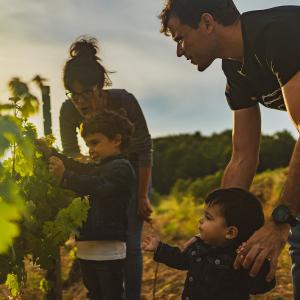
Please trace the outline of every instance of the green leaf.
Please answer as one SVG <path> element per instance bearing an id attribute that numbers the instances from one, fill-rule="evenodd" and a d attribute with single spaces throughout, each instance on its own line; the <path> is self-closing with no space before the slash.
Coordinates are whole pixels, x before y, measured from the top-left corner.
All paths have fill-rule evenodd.
<path id="1" fill-rule="evenodd" d="M 12 295 L 13 296 L 15 297 L 19 293 L 20 289 L 19 283 L 16 275 L 14 274 L 9 274 L 7 275 L 7 279 L 5 283 L 5 284 L 9 289 Z"/>

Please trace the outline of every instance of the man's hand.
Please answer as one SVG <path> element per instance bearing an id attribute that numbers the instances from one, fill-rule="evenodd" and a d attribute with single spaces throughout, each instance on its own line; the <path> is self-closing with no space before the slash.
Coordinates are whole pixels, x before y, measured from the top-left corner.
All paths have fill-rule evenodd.
<path id="1" fill-rule="evenodd" d="M 50 173 L 56 177 L 57 177 L 58 181 L 61 182 L 63 175 L 65 171 L 65 167 L 62 161 L 58 157 L 52 156 L 49 159 L 49 169 Z"/>
<path id="2" fill-rule="evenodd" d="M 138 215 L 143 219 L 148 222 L 151 222 L 151 214 L 153 210 L 152 209 L 150 201 L 148 197 L 144 197 L 139 199 L 138 200 Z"/>
<path id="3" fill-rule="evenodd" d="M 160 240 L 158 236 L 156 235 L 148 235 L 144 240 L 142 243 L 142 248 L 144 251 L 148 251 L 155 252 L 159 244 Z"/>
<path id="4" fill-rule="evenodd" d="M 258 273 L 264 262 L 267 258 L 270 262 L 270 270 L 266 278 L 267 281 L 270 281 L 274 278 L 277 266 L 279 256 L 287 241 L 288 236 L 290 227 L 288 224 L 278 225 L 273 222 L 274 221 L 269 221 L 252 235 L 249 240 L 245 243 L 237 250 L 238 254 L 234 263 L 234 267 L 237 269 L 241 267 L 248 269 L 251 267 L 250 276 L 255 277 Z"/>

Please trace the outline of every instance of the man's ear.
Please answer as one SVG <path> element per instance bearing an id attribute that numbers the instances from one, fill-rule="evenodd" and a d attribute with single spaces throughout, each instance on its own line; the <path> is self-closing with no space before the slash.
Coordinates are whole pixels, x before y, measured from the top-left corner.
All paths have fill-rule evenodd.
<path id="1" fill-rule="evenodd" d="M 201 22 L 205 27 L 207 32 L 210 33 L 212 32 L 215 26 L 215 21 L 212 15 L 208 13 L 203 13 L 201 17 Z"/>
<path id="2" fill-rule="evenodd" d="M 231 240 L 235 239 L 238 235 L 238 230 L 236 226 L 229 226 L 228 228 L 227 226 L 225 237 L 227 240 Z"/>

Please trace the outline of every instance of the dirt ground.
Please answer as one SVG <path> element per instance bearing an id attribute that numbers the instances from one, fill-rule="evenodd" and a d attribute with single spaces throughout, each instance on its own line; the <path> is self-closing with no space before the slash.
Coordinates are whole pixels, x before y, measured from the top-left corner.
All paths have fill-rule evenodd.
<path id="1" fill-rule="evenodd" d="M 152 259 L 152 253 L 144 253 L 144 268 L 142 292 L 142 300 L 180 300 L 183 285 L 185 277 L 185 272 L 172 269 L 161 264 L 160 263 L 157 270 L 157 264 Z M 293 300 L 290 270 L 290 260 L 287 247 L 286 247 L 280 256 L 279 265 L 277 272 L 277 285 L 275 289 L 265 295 L 252 297 L 251 300 Z M 21 300 L 42 300 L 43 296 L 39 290 L 32 287 L 39 285 L 36 283 L 41 277 L 41 273 L 36 267 L 28 266 L 28 287 L 22 291 L 22 295 L 18 297 L 12 298 L 8 296 L 9 294 L 7 290 L 4 286 L 0 286 L 0 300 L 16 299 Z M 63 291 L 63 300 L 86 300 L 86 291 L 81 281 L 72 285 Z M 65 279 L 68 275 L 72 261 L 66 251 L 62 251 L 62 266 L 63 276 Z M 157 273 L 157 278 L 155 290 L 155 299 L 153 294 L 154 288 L 154 280 L 156 269 Z"/>

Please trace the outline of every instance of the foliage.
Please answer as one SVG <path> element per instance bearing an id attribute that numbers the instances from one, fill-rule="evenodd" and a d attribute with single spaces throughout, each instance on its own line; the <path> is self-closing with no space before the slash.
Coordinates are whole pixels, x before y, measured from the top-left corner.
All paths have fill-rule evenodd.
<path id="1" fill-rule="evenodd" d="M 26 275 L 24 263 L 25 258 L 30 259 L 32 263 L 45 270 L 51 269 L 59 259 L 59 247 L 65 243 L 72 231 L 76 233 L 86 219 L 89 206 L 88 199 L 73 198 L 76 196 L 72 192 L 62 189 L 56 179 L 48 171 L 48 162 L 36 150 L 34 146 L 37 136 L 35 127 L 27 121 L 27 117 L 39 108 L 35 104 L 36 98 L 32 96 L 26 84 L 21 82 L 18 78 L 14 78 L 9 85 L 13 94 L 13 106 L 0 107 L 0 111 L 6 111 L 8 115 L 0 115 L 0 158 L 10 148 L 10 157 L 0 164 L 0 253 L 0 282 L 7 284 L 14 296 L 18 293 L 21 284 L 26 281 Z M 42 279 L 39 284 L 42 290 L 46 291 L 51 283 Z"/>
<path id="2" fill-rule="evenodd" d="M 281 169 L 272 170 L 268 170 L 255 176 L 253 183 L 251 187 L 251 191 L 261 200 L 265 207 L 265 211 L 266 215 L 270 215 L 273 208 L 276 206 L 279 199 L 286 180 L 287 174 L 287 168 Z"/>
<path id="3" fill-rule="evenodd" d="M 8 171 L 0 162 L 0 253 L 4 253 L 11 244 L 13 238 L 14 238 L 18 235 L 19 231 L 18 227 L 16 223 L 26 211 L 19 188 L 12 177 L 11 169 Z M 21 126 L 21 122 L 17 118 L 10 116 L 4 116 L 0 115 L 0 157 L 2 157 L 11 145 L 19 144 L 18 149 L 19 153 L 23 155 L 25 161 L 31 162 L 32 149 L 32 145 L 30 140 L 26 134 L 24 134 L 24 130 Z M 30 166 L 27 170 L 30 171 Z"/>
<path id="4" fill-rule="evenodd" d="M 45 270 L 51 269 L 58 258 L 59 253 L 58 249 L 68 238 L 70 233 L 78 230 L 86 219 L 89 206 L 87 199 L 74 198 L 74 194 L 70 191 L 60 188 L 56 180 L 48 171 L 47 162 L 43 160 L 36 151 L 31 176 L 23 176 L 18 174 L 17 184 L 22 191 L 22 195 L 28 212 L 27 217 L 21 221 L 21 235 L 14 243 L 14 253 L 8 253 L 7 255 L 0 257 L 0 279 L 4 280 L 7 273 L 14 273 L 18 275 L 18 279 L 24 281 L 26 278 L 24 271 L 24 258 L 30 254 L 33 263 L 38 265 Z M 17 155 L 15 163 L 17 169 L 19 164 L 24 165 L 24 157 Z M 7 169 L 12 163 L 11 158 L 6 164 Z"/>
<path id="5" fill-rule="evenodd" d="M 210 136 L 205 136 L 198 132 L 194 134 L 184 134 L 164 137 L 154 139 L 154 155 L 153 178 L 153 185 L 156 191 L 161 194 L 169 194 L 176 181 L 180 179 L 193 181 L 198 178 L 213 174 L 224 169 L 231 157 L 231 131 L 227 130 L 218 134 L 213 134 Z M 260 164 L 257 171 L 262 172 L 268 169 L 274 169 L 287 166 L 289 162 L 295 141 L 289 132 L 284 131 L 269 135 L 263 135 L 261 142 Z"/>
<path id="6" fill-rule="evenodd" d="M 202 213 L 204 204 L 203 201 L 206 195 L 212 190 L 218 187 L 221 179 L 222 173 L 218 172 L 218 173 L 198 179 L 194 181 L 190 180 L 178 180 L 172 190 L 172 193 L 168 196 L 161 196 L 155 209 L 154 220 L 159 218 L 159 224 L 155 225 L 159 227 L 159 231 L 165 236 L 177 239 L 184 238 L 186 239 L 197 232 L 197 223 Z M 266 215 L 270 214 L 272 209 L 277 203 L 287 175 L 287 169 L 279 169 L 271 171 L 269 170 L 255 176 L 251 190 L 258 198 L 262 201 Z"/>
<path id="7" fill-rule="evenodd" d="M 159 218 L 160 221 L 159 226 L 159 230 L 163 235 L 178 239 L 195 235 L 197 232 L 197 223 L 201 216 L 203 208 L 203 205 L 196 204 L 193 197 L 189 196 L 186 196 L 180 199 L 176 199 L 173 195 L 168 197 L 163 199 L 162 200 L 157 208 L 156 206 L 155 212 L 154 219 Z"/>
<path id="8" fill-rule="evenodd" d="M 260 162 L 258 168 L 258 172 L 262 172 L 269 169 L 275 169 L 288 166 L 294 146 L 295 146 L 295 140 L 292 136 L 288 131 L 284 130 L 285 131 L 278 132 L 273 135 L 264 135 L 261 141 Z"/>
<path id="9" fill-rule="evenodd" d="M 18 294 L 19 290 L 19 283 L 16 275 L 12 274 L 8 274 L 7 279 L 5 283 L 8 287 L 12 295 L 12 296 L 16 296 Z"/>
<path id="10" fill-rule="evenodd" d="M 22 82 L 18 77 L 13 77 L 8 84 L 8 86 L 11 92 L 13 97 L 11 99 L 14 103 L 18 105 L 17 107 L 21 114 L 23 118 L 27 118 L 31 115 L 37 112 L 39 108 L 39 102 L 36 96 L 31 93 L 26 83 Z M 18 104 L 16 103 L 19 102 Z"/>
<path id="11" fill-rule="evenodd" d="M 201 203 L 207 194 L 213 190 L 219 187 L 220 185 L 223 173 L 219 171 L 212 175 L 210 175 L 194 180 L 189 179 L 185 180 L 181 179 L 178 179 L 172 188 L 171 193 L 171 195 L 173 195 L 177 197 L 181 197 L 185 195 L 188 195 L 194 197 L 198 203 Z"/>

